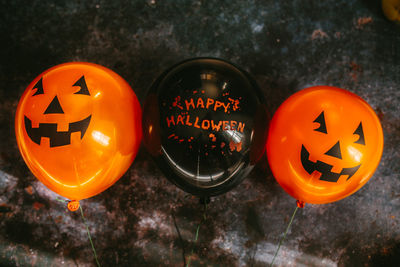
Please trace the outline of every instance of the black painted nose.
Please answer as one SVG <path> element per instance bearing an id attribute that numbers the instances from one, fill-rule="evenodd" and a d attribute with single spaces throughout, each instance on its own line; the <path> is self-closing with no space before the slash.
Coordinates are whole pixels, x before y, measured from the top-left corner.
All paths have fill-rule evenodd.
<path id="1" fill-rule="evenodd" d="M 56 95 L 45 111 L 44 114 L 64 114 L 64 112 Z"/>
<path id="2" fill-rule="evenodd" d="M 325 154 L 326 155 L 332 156 L 337 158 L 342 159 L 341 151 L 340 146 L 340 142 L 338 141 L 335 145 L 328 150 Z"/>

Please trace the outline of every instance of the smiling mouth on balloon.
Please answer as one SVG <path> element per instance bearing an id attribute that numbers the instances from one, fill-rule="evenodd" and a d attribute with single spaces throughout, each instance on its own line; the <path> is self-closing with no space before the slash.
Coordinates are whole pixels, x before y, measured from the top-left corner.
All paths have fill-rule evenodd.
<path id="1" fill-rule="evenodd" d="M 83 138 L 88 127 L 91 119 L 91 115 L 82 120 L 70 123 L 69 124 L 68 131 L 57 131 L 57 123 L 39 123 L 39 127 L 35 128 L 32 127 L 32 121 L 24 115 L 25 128 L 28 135 L 32 141 L 39 145 L 40 145 L 42 137 L 47 137 L 50 141 L 50 147 L 55 147 L 67 145 L 71 143 L 70 137 L 72 132 L 81 132 L 81 139 Z"/>
<path id="2" fill-rule="evenodd" d="M 360 168 L 361 164 L 354 167 L 348 168 L 343 168 L 341 172 L 339 173 L 332 172 L 333 165 L 328 164 L 324 162 L 317 160 L 317 162 L 314 162 L 310 160 L 309 159 L 310 154 L 303 144 L 302 146 L 301 153 L 301 160 L 303 168 L 311 175 L 314 171 L 317 171 L 321 173 L 321 175 L 319 179 L 322 180 L 330 182 L 337 182 L 339 179 L 341 175 L 348 175 L 348 177 L 346 181 L 350 179 L 356 172 L 359 168 Z"/>

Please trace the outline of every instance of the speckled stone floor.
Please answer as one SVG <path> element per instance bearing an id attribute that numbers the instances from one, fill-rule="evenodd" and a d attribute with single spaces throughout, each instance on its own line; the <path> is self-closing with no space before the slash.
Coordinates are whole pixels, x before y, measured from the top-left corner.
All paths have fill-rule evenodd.
<path id="1" fill-rule="evenodd" d="M 308 205 L 297 213 L 292 227 L 275 262 L 276 266 L 400 266 L 400 28 L 383 17 L 379 1 L 345 0 L 309 1 L 292 0 L 272 1 L 186 1 L 182 0 L 110 1 L 5 1 L 0 2 L 0 141 L 0 266 L 94 266 L 95 262 L 80 214 L 69 212 L 63 204 L 55 200 L 57 196 L 45 187 L 30 173 L 18 151 L 14 133 L 14 115 L 19 98 L 27 85 L 41 72 L 56 64 L 72 61 L 87 61 L 103 65 L 114 70 L 127 80 L 143 103 L 148 88 L 160 72 L 183 59 L 200 56 L 220 57 L 237 64 L 254 75 L 262 90 L 272 113 L 292 93 L 312 85 L 332 85 L 348 89 L 366 99 L 380 117 L 385 137 L 385 147 L 381 163 L 374 176 L 360 191 L 341 201 L 323 205 Z M 81 202 L 87 219 L 100 262 L 104 266 L 183 266 L 183 254 L 189 256 L 196 228 L 202 214 L 198 201 L 168 182 L 142 146 L 133 165 L 116 184 L 101 194 Z M 206 222 L 202 225 L 192 260 L 192 266 L 268 266 L 295 206 L 295 200 L 285 193 L 274 179 L 264 157 L 242 184 L 225 194 L 211 199 Z"/>

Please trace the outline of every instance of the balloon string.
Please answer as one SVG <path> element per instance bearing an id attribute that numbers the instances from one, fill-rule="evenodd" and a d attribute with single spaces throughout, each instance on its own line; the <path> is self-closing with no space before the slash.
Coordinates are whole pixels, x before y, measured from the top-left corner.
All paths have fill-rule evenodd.
<path id="1" fill-rule="evenodd" d="M 91 237 L 88 225 L 85 217 L 81 206 L 79 206 L 79 207 L 81 214 L 83 220 L 86 228 L 89 240 L 92 248 L 96 263 L 97 263 L 97 266 L 101 266 L 98 260 L 96 251 L 93 243 Z"/>
<path id="2" fill-rule="evenodd" d="M 61 199 L 57 197 L 56 196 L 56 201 L 64 203 L 67 203 L 69 201 Z"/>
<path id="3" fill-rule="evenodd" d="M 279 251 L 282 244 L 285 239 L 288 232 L 294 219 L 296 213 L 299 208 L 297 205 L 296 208 L 293 213 L 289 223 L 283 236 L 280 241 L 278 245 L 278 247 L 271 262 L 270 267 L 272 267 L 276 257 Z"/>
<path id="4" fill-rule="evenodd" d="M 186 267 L 189 267 L 191 262 L 191 258 L 194 252 L 194 248 L 197 242 L 199 234 L 199 231 L 202 224 L 206 221 L 207 217 L 207 201 L 204 201 L 204 206 L 203 217 L 199 224 L 198 224 L 195 236 L 194 243 L 192 247 L 192 248 L 191 252 L 188 258 L 188 263 L 187 261 Z"/>
<path id="5" fill-rule="evenodd" d="M 182 257 L 184 262 L 183 266 L 185 267 L 186 265 L 186 256 L 184 244 L 181 233 L 180 232 L 178 225 L 177 225 L 175 216 L 173 212 L 172 211 L 172 216 L 175 228 L 178 234 L 179 239 L 181 243 L 182 249 Z"/>
<path id="6" fill-rule="evenodd" d="M 79 207 L 83 221 L 85 225 L 87 232 L 90 243 L 94 254 L 95 260 L 97 264 L 97 266 L 101 266 L 98 260 L 96 251 L 92 240 L 91 237 L 89 229 L 86 218 L 85 217 L 81 206 L 79 206 Z M 68 201 L 66 200 L 61 199 L 57 197 L 56 196 L 56 200 L 63 203 L 68 203 Z"/>

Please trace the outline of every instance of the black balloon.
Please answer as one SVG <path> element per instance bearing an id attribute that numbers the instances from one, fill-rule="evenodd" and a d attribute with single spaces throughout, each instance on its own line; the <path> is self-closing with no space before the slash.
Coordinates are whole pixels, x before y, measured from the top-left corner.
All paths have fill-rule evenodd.
<path id="1" fill-rule="evenodd" d="M 144 144 L 166 177 L 175 184 L 187 192 L 202 197 L 214 196 L 225 192 L 241 182 L 250 171 L 264 152 L 269 118 L 263 96 L 255 81 L 246 72 L 223 60 L 210 58 L 196 58 L 179 63 L 163 73 L 152 85 L 146 99 L 143 115 L 143 122 Z"/>

